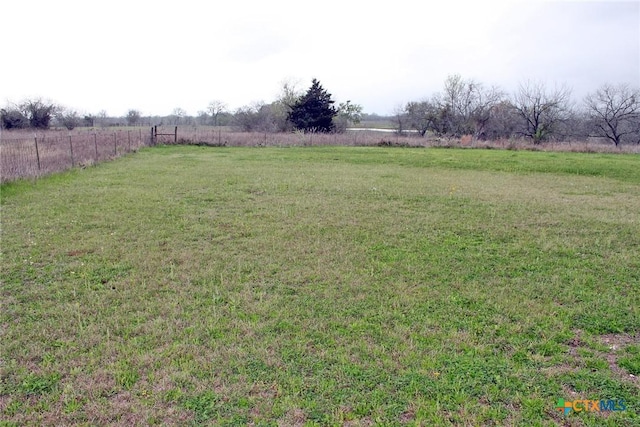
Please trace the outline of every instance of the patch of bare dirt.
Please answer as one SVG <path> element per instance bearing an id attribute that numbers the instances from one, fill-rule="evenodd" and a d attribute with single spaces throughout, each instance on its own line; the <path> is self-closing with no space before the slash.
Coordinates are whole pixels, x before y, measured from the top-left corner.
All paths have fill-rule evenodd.
<path id="1" fill-rule="evenodd" d="M 640 344 L 640 335 L 635 336 L 628 334 L 606 334 L 601 336 L 599 340 L 602 343 L 608 346 L 611 350 L 616 351 L 620 349 L 629 345 L 635 345 Z"/>
<path id="2" fill-rule="evenodd" d="M 636 345 L 640 344 L 640 335 L 620 334 L 607 334 L 600 337 L 599 341 L 610 349 L 604 356 L 611 370 L 619 377 L 636 385 L 636 387 L 640 388 L 640 377 L 631 374 L 619 366 L 617 362 L 619 355 L 624 348 L 630 345 Z"/>
<path id="3" fill-rule="evenodd" d="M 286 413 L 278 422 L 278 426 L 285 427 L 301 427 L 305 424 L 306 420 L 306 416 L 303 410 L 299 409 L 294 409 L 296 410 L 291 410 Z"/>
<path id="4" fill-rule="evenodd" d="M 640 377 L 631 374 L 619 366 L 617 362 L 620 355 L 624 354 L 624 349 L 630 345 L 636 345 L 640 343 L 640 335 L 620 334 L 607 334 L 596 338 L 597 342 L 607 347 L 608 351 L 606 352 L 594 349 L 582 338 L 583 334 L 581 330 L 575 330 L 573 337 L 566 342 L 569 348 L 567 353 L 574 359 L 568 363 L 563 363 L 547 367 L 540 370 L 548 376 L 552 376 L 575 371 L 586 364 L 579 352 L 580 348 L 586 350 L 607 361 L 610 369 L 617 377 L 624 381 L 629 382 L 640 388 Z M 566 389 L 565 396 L 572 396 L 576 394 L 573 391 Z"/>
<path id="5" fill-rule="evenodd" d="M 400 414 L 399 418 L 399 422 L 402 424 L 407 424 L 415 420 L 415 412 L 413 409 L 409 409 Z"/>

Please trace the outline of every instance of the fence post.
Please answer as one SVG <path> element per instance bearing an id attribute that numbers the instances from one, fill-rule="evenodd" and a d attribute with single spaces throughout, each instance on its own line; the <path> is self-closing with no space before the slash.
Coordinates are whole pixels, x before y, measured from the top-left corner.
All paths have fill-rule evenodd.
<path id="1" fill-rule="evenodd" d="M 71 163 L 73 168 L 75 166 L 74 163 L 73 149 L 72 144 L 72 138 L 70 134 L 69 137 L 69 143 L 70 149 Z"/>
<path id="2" fill-rule="evenodd" d="M 177 143 L 177 132 L 178 126 L 175 126 L 174 131 L 174 143 Z"/>
<path id="3" fill-rule="evenodd" d="M 131 137 L 130 130 L 127 130 L 128 138 L 128 151 L 131 152 Z"/>
<path id="4" fill-rule="evenodd" d="M 97 135 L 98 134 L 94 133 L 94 137 L 95 155 L 95 161 L 97 162 L 99 158 L 98 152 L 97 141 Z"/>
<path id="5" fill-rule="evenodd" d="M 114 132 L 114 156 L 117 156 L 117 134 L 118 133 Z"/>
<path id="6" fill-rule="evenodd" d="M 151 127 L 150 144 L 150 146 L 156 145 L 154 143 L 154 127 Z"/>
<path id="7" fill-rule="evenodd" d="M 42 169 L 41 168 L 39 155 L 38 142 L 38 138 L 36 137 L 34 137 L 35 143 L 36 154 L 37 158 L 37 162 L 38 170 Z"/>

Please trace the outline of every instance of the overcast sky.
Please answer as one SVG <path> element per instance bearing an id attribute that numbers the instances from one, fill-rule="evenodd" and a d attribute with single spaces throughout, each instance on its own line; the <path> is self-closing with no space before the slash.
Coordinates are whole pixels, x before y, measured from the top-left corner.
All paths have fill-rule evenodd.
<path id="1" fill-rule="evenodd" d="M 5 2 L 0 11 L 0 40 L 3 46 L 0 67 L 0 105 L 40 96 L 86 113 L 105 111 L 117 117 L 134 107 L 146 115 L 167 115 L 178 106 L 194 116 L 212 100 L 222 100 L 232 109 L 258 101 L 272 102 L 277 96 L 283 80 L 298 81 L 300 89 L 306 89 L 315 76 L 338 102 L 349 100 L 363 106 L 366 113 L 391 113 L 395 107 L 411 100 L 419 100 L 441 90 L 447 75 L 456 74 L 511 91 L 526 80 L 544 81 L 548 86 L 568 84 L 577 100 L 605 82 L 640 85 L 640 1 L 425 1 L 409 0 L 375 1 L 327 0 L 309 2 L 300 0 L 156 1 L 126 1 L 18 0 Z"/>

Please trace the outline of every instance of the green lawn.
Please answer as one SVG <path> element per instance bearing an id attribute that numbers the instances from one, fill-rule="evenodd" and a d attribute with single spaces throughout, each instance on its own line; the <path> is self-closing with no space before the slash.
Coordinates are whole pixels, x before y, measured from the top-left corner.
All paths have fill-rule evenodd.
<path id="1" fill-rule="evenodd" d="M 484 150 L 317 147 L 297 148 L 216 148 L 175 146 L 144 149 L 137 154 L 90 168 L 2 186 L 0 349 L 0 425 L 136 424 L 305 425 L 639 425 L 640 418 L 640 157 L 636 155 L 571 154 Z M 623 399 L 626 411 L 561 413 L 555 409 L 559 399 Z"/>

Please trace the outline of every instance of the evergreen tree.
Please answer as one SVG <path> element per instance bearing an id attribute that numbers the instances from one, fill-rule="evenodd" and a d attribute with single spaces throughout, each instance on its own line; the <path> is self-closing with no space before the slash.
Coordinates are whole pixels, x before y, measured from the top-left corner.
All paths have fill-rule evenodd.
<path id="1" fill-rule="evenodd" d="M 295 128 L 307 132 L 330 132 L 334 128 L 333 119 L 337 113 L 330 95 L 321 85 L 317 79 L 313 79 L 311 87 L 308 90 L 293 106 L 288 116 L 288 120 L 293 124 Z"/>

